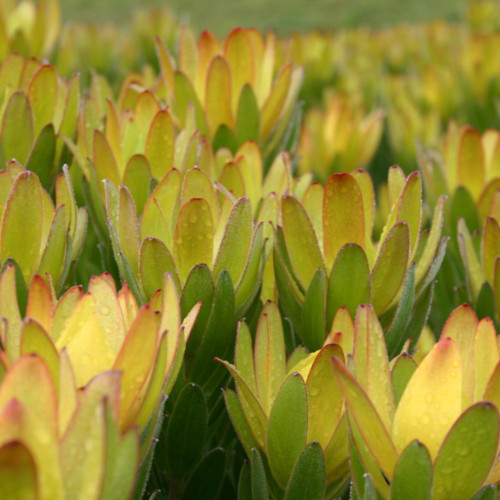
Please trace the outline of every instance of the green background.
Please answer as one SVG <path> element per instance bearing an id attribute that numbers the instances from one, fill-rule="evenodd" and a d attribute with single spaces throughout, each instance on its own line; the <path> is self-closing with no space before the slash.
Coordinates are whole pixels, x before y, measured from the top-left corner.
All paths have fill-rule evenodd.
<path id="1" fill-rule="evenodd" d="M 452 21 L 460 19 L 463 15 L 467 0 L 231 0 L 171 0 L 167 2 L 163 0 L 61 0 L 64 18 L 70 20 L 106 22 L 126 19 L 135 8 L 161 5 L 170 7 L 180 20 L 201 29 L 209 29 L 220 35 L 224 35 L 235 26 L 252 26 L 262 29 L 272 29 L 280 33 L 285 33 L 295 30 L 323 29 L 347 26 L 369 25 L 378 27 L 404 21 L 414 22 L 425 21 L 438 18 L 445 18 Z"/>

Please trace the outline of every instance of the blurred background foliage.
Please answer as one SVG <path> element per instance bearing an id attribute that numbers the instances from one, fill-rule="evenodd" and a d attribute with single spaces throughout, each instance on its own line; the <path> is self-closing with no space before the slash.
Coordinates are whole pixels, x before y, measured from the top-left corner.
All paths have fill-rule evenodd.
<path id="1" fill-rule="evenodd" d="M 292 31 L 320 30 L 365 25 L 376 27 L 388 26 L 400 22 L 422 22 L 440 18 L 454 21 L 462 18 L 467 4 L 466 0 L 320 0 L 213 0 L 207 1 L 199 0 L 61 0 L 65 20 L 108 22 L 126 19 L 136 8 L 160 7 L 169 7 L 183 23 L 192 24 L 195 28 L 208 29 L 220 36 L 225 36 L 234 26 L 255 27 L 262 30 L 271 29 L 280 34 L 286 34 Z"/>

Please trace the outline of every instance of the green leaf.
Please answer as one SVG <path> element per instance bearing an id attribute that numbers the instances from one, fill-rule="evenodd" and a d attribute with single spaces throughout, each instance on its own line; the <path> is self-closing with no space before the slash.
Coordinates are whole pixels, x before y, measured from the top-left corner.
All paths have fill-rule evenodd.
<path id="1" fill-rule="evenodd" d="M 293 271 L 303 288 L 307 290 L 318 269 L 322 269 L 325 274 L 326 270 L 315 233 L 311 222 L 303 206 L 293 196 L 283 196 L 282 202 L 283 232 L 289 257 Z"/>
<path id="2" fill-rule="evenodd" d="M 253 500 L 252 493 L 250 462 L 245 462 L 241 468 L 239 477 L 238 486 L 237 500 Z"/>
<path id="3" fill-rule="evenodd" d="M 450 205 L 450 216 L 448 220 L 452 221 L 456 221 L 462 218 L 465 220 L 467 226 L 471 232 L 480 229 L 481 226 L 474 201 L 468 190 L 463 186 L 459 186 L 455 191 L 452 197 Z M 456 224 L 452 224 L 451 233 L 455 239 L 457 230 Z"/>
<path id="4" fill-rule="evenodd" d="M 137 154 L 131 157 L 126 166 L 123 176 L 123 183 L 130 191 L 133 197 L 137 211 L 137 215 L 141 215 L 149 195 L 149 184 L 151 177 L 151 171 L 147 159 L 142 155 Z"/>
<path id="5" fill-rule="evenodd" d="M 258 444 L 253 435 L 237 397 L 236 393 L 230 389 L 224 389 L 224 397 L 227 411 L 237 435 L 247 454 L 251 459 L 251 449 L 256 448 Z"/>
<path id="6" fill-rule="evenodd" d="M 321 348 L 323 344 L 325 336 L 325 320 L 326 298 L 326 280 L 325 275 L 322 269 L 318 269 L 311 282 L 306 294 L 302 311 L 302 321 L 301 336 L 304 343 L 310 351 L 315 351 Z"/>
<path id="7" fill-rule="evenodd" d="M 172 276 L 177 289 L 181 289 L 174 261 L 170 253 L 164 244 L 159 239 L 148 237 L 142 243 L 140 251 L 139 262 L 140 275 L 142 284 L 145 294 L 148 299 L 153 295 L 155 291 L 163 288 L 163 278 L 164 274 L 169 272 Z"/>
<path id="8" fill-rule="evenodd" d="M 410 379 L 417 367 L 416 363 L 410 355 L 403 353 L 396 360 L 391 372 L 391 376 L 393 388 L 396 407 Z"/>
<path id="9" fill-rule="evenodd" d="M 471 498 L 480 489 L 488 474 L 496 455 L 499 432 L 499 418 L 497 408 L 490 403 L 480 402 L 467 409 L 454 424 L 445 439 L 440 449 L 434 465 L 434 478 L 432 492 L 433 500 L 442 500 L 453 498 L 457 500 Z"/>
<path id="10" fill-rule="evenodd" d="M 348 243 L 341 248 L 336 258 L 331 271 L 328 288 L 326 322 L 326 326 L 328 330 L 331 325 L 337 309 L 342 306 L 346 306 L 354 319 L 357 308 L 360 304 L 370 303 L 370 272 L 368 262 L 364 251 L 360 246 L 352 243 Z"/>
<path id="11" fill-rule="evenodd" d="M 421 295 L 414 306 L 411 320 L 407 328 L 407 337 L 412 339 L 410 350 L 412 352 L 420 337 L 422 330 L 427 322 L 427 321 L 431 308 L 435 285 L 434 283 L 429 287 L 427 288 L 423 295 Z"/>
<path id="12" fill-rule="evenodd" d="M 472 500 L 496 500 L 497 498 L 497 494 L 496 487 L 493 485 L 489 485 L 484 487 L 474 496 Z"/>
<path id="13" fill-rule="evenodd" d="M 236 286 L 235 304 L 236 310 L 236 316 L 239 318 L 243 316 L 255 298 L 261 286 L 263 267 L 264 228 L 262 223 L 258 225 L 254 234 L 251 248 L 248 257 L 245 269 L 239 282 Z"/>
<path id="14" fill-rule="evenodd" d="M 230 150 L 234 155 L 238 148 L 238 142 L 232 130 L 226 125 L 222 123 L 217 129 L 214 135 L 212 143 L 212 147 L 214 152 L 215 152 L 222 148 L 226 148 Z"/>
<path id="15" fill-rule="evenodd" d="M 4 112 L 0 137 L 3 162 L 3 164 L 15 158 L 21 165 L 25 163 L 32 148 L 32 144 L 34 139 L 32 111 L 29 102 L 25 94 L 20 91 L 16 91 L 10 98 Z"/>
<path id="16" fill-rule="evenodd" d="M 0 261 L 4 261 L 9 257 L 14 258 L 19 265 L 26 281 L 28 281 L 36 271 L 39 263 L 42 233 L 43 215 L 42 189 L 38 178 L 33 172 L 23 172 L 17 176 L 11 188 L 4 210 L 2 219 L 1 236 Z"/>
<path id="17" fill-rule="evenodd" d="M 251 205 L 249 199 L 245 197 L 239 199 L 234 205 L 229 216 L 219 248 L 213 271 L 214 279 L 217 279 L 222 270 L 227 270 L 234 283 L 238 283 L 244 271 L 252 241 L 253 231 L 253 223 Z"/>
<path id="18" fill-rule="evenodd" d="M 258 142 L 259 138 L 260 118 L 259 110 L 255 95 L 250 84 L 246 84 L 242 89 L 240 95 L 236 120 L 236 137 L 239 145 L 247 141 L 253 141 Z"/>
<path id="19" fill-rule="evenodd" d="M 479 319 L 487 317 L 494 318 L 495 316 L 496 306 L 494 294 L 492 286 L 487 282 L 485 281 L 482 286 L 479 293 L 476 304 L 475 310 L 477 314 Z"/>
<path id="20" fill-rule="evenodd" d="M 364 474 L 364 493 L 363 500 L 377 500 L 377 497 L 378 498 L 376 489 L 372 479 L 369 473 Z"/>
<path id="21" fill-rule="evenodd" d="M 200 387 L 194 383 L 190 383 L 183 388 L 177 399 L 172 413 L 169 418 L 164 442 L 166 447 L 169 468 L 173 476 L 184 476 L 195 466 L 203 448 L 208 422 L 208 410 L 205 397 Z"/>
<path id="22" fill-rule="evenodd" d="M 225 452 L 220 448 L 216 448 L 207 453 L 193 472 L 187 482 L 182 493 L 181 500 L 190 500 L 200 498 L 209 500 L 218 498 L 219 491 L 221 487 L 224 476 L 225 466 Z"/>
<path id="23" fill-rule="evenodd" d="M 283 309 L 285 317 L 288 317 L 291 321 L 295 328 L 300 327 L 302 319 L 302 307 L 295 292 L 294 286 L 291 282 L 290 277 L 287 271 L 283 256 L 275 243 L 273 250 L 273 259 L 276 283 L 279 294 L 279 298 L 280 304 Z"/>
<path id="24" fill-rule="evenodd" d="M 268 500 L 269 496 L 267 483 L 265 469 L 263 464 L 262 459 L 258 450 L 254 448 L 251 451 L 251 484 L 252 500 Z"/>
<path id="25" fill-rule="evenodd" d="M 206 265 L 196 265 L 189 274 L 183 289 L 180 302 L 181 308 L 181 315 L 184 319 L 191 309 L 200 301 L 204 304 L 201 307 L 187 343 L 185 358 L 188 360 L 194 358 L 199 346 L 206 328 L 209 317 L 212 310 L 212 306 L 215 290 L 215 288 L 211 273 Z"/>
<path id="26" fill-rule="evenodd" d="M 409 444 L 401 454 L 394 471 L 390 490 L 391 500 L 397 500 L 409 498 L 416 500 L 430 500 L 432 477 L 432 465 L 429 453 L 425 446 L 416 440 Z"/>
<path id="27" fill-rule="evenodd" d="M 285 489 L 296 462 L 306 443 L 307 429 L 307 396 L 305 384 L 301 376 L 293 372 L 285 381 L 274 402 L 269 418 L 266 440 L 266 448 L 270 467 L 274 477 L 279 485 Z"/>
<path id="28" fill-rule="evenodd" d="M 388 355 L 390 359 L 400 353 L 402 348 L 408 338 L 408 324 L 410 320 L 415 292 L 415 265 L 412 265 L 407 274 L 403 287 L 403 291 L 392 323 L 389 329 L 385 335 Z"/>
<path id="29" fill-rule="evenodd" d="M 55 173 L 53 164 L 56 150 L 56 139 L 53 125 L 50 123 L 43 128 L 37 138 L 26 164 L 26 169 L 35 172 L 38 176 L 43 187 L 48 190 L 51 186 L 52 177 Z"/>
<path id="30" fill-rule="evenodd" d="M 196 353 L 196 357 L 191 374 L 191 379 L 206 388 L 209 393 L 210 388 L 214 389 L 220 382 L 225 373 L 223 367 L 213 362 L 215 357 L 225 358 L 234 348 L 236 329 L 236 320 L 234 312 L 234 292 L 231 279 L 227 271 L 222 271 L 217 281 L 211 314 L 204 334 Z"/>
<path id="31" fill-rule="evenodd" d="M 401 287 L 407 268 L 409 253 L 409 231 L 406 222 L 399 222 L 392 227 L 384 241 L 380 243 L 381 247 L 379 254 L 372 273 L 372 278 L 371 301 L 376 312 L 380 314 L 389 306 Z"/>
<path id="32" fill-rule="evenodd" d="M 301 454 L 298 459 L 286 488 L 285 496 L 285 500 L 321 500 L 325 498 L 326 484 L 326 476 L 325 463 L 322 449 L 318 442 L 311 442 L 304 450 Z"/>

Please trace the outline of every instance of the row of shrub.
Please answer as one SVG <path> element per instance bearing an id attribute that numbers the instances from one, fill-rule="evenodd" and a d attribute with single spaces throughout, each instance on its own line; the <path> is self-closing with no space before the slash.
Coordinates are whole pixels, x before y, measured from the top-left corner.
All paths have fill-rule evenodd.
<path id="1" fill-rule="evenodd" d="M 471 2 L 464 22 L 393 27 L 379 31 L 364 29 L 294 35 L 285 39 L 237 27 L 224 39 L 180 25 L 165 10 L 141 13 L 126 27 L 62 24 L 58 0 L 39 0 L 37 4 L 4 0 L 0 4 L 0 412 L 0 499 L 236 498 L 245 499 L 495 499 L 500 478 L 500 354 L 496 330 L 500 317 L 500 68 L 496 55 L 500 31 L 494 20 L 500 6 L 488 1 Z"/>

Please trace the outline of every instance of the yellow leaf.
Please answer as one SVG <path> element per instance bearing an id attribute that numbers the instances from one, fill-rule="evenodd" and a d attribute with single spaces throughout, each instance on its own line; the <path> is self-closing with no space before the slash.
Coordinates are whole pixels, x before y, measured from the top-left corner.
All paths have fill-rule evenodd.
<path id="1" fill-rule="evenodd" d="M 436 457 L 440 447 L 450 428 L 461 413 L 462 405 L 462 379 L 461 362 L 459 349 L 454 341 L 448 338 L 442 338 L 422 362 L 412 376 L 401 398 L 394 417 L 393 434 L 394 443 L 398 452 L 402 452 L 408 444 L 417 439 L 427 447 L 432 459 Z"/>

